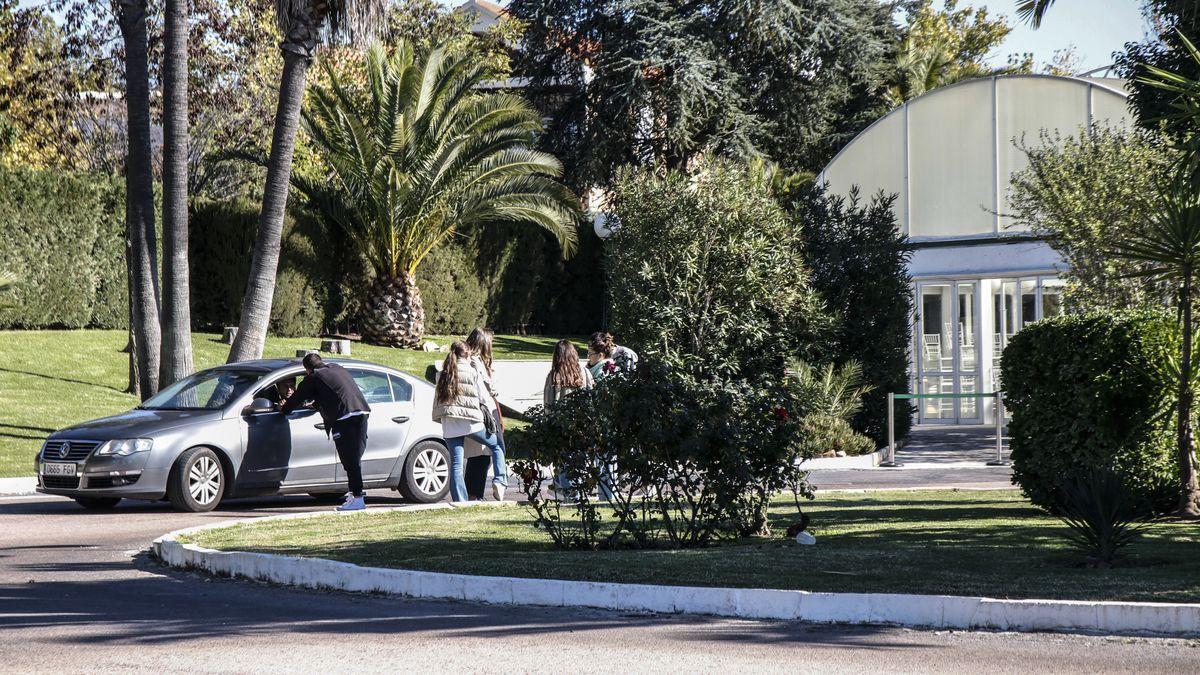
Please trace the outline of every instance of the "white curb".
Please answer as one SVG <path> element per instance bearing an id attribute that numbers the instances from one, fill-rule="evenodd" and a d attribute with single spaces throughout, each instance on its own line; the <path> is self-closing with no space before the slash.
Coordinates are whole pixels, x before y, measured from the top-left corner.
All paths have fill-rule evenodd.
<path id="1" fill-rule="evenodd" d="M 0 478 L 0 496 L 27 496 L 36 494 L 37 481 L 37 477 L 20 477 L 18 478 Z"/>
<path id="2" fill-rule="evenodd" d="M 871 469 L 879 466 L 884 457 L 885 449 L 881 449 L 871 453 L 856 456 L 811 458 L 798 464 L 801 469 L 810 471 L 817 470 Z"/>
<path id="3" fill-rule="evenodd" d="M 741 618 L 795 620 L 820 623 L 879 624 L 950 629 L 990 629 L 1028 631 L 1079 631 L 1109 634 L 1149 634 L 1183 636 L 1200 634 L 1200 604 L 1043 600 L 1008 600 L 977 597 L 868 593 L 832 593 L 785 590 L 668 586 L 480 576 L 368 567 L 325 559 L 206 549 L 177 541 L 180 535 L 242 523 L 317 517 L 347 517 L 390 510 L 447 509 L 446 503 L 350 513 L 314 512 L 226 521 L 171 532 L 153 542 L 154 555 L 172 567 L 199 569 L 216 574 L 318 589 L 391 594 L 417 598 L 462 600 L 488 603 L 714 615 Z"/>

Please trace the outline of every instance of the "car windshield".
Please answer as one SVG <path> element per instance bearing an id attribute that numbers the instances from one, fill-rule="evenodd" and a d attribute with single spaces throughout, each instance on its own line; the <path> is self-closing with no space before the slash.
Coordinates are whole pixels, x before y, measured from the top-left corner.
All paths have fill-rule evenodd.
<path id="1" fill-rule="evenodd" d="M 144 402 L 141 407 L 147 409 L 171 410 L 188 409 L 220 409 L 239 397 L 262 378 L 263 372 L 222 369 L 214 369 L 200 372 L 179 381 Z"/>

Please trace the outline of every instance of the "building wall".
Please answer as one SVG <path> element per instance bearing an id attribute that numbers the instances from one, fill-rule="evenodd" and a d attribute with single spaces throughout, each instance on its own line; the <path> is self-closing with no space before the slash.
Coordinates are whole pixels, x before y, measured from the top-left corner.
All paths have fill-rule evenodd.
<path id="1" fill-rule="evenodd" d="M 1020 231 L 1009 214 L 1009 186 L 1012 175 L 1028 166 L 1022 147 L 1035 147 L 1084 132 L 1092 125 L 1124 126 L 1131 123 L 1121 80 L 1025 75 L 975 79 L 932 91 L 897 108 L 865 130 L 836 156 L 819 176 L 832 194 L 847 195 L 856 189 L 864 198 L 878 192 L 896 194 L 895 211 L 898 222 L 916 248 L 908 270 L 914 281 L 915 308 L 910 358 L 912 391 L 927 396 L 918 402 L 918 423 L 994 423 L 996 399 L 983 396 L 960 397 L 995 392 L 999 386 L 999 369 L 1006 341 L 1026 324 L 1062 311 L 1060 279 L 1063 261 L 1050 246 Z"/>

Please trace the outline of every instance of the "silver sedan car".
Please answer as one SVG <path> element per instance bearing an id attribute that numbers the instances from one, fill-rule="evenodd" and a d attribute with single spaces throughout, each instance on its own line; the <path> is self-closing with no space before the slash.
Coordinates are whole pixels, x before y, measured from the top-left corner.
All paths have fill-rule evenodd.
<path id="1" fill-rule="evenodd" d="M 39 492 L 70 497 L 88 509 L 113 508 L 121 499 L 168 500 L 180 511 L 208 511 L 228 497 L 304 493 L 320 498 L 339 498 L 346 488 L 347 479 L 317 411 L 305 408 L 285 417 L 279 410 L 280 395 L 305 374 L 300 361 L 279 359 L 227 364 L 199 372 L 168 387 L 132 411 L 66 428 L 50 435 L 35 460 Z M 425 381 L 393 369 L 361 361 L 335 359 L 350 372 L 371 406 L 367 447 L 361 463 L 366 488 L 393 488 L 409 499 L 420 502 L 438 501 L 447 493 L 449 460 L 440 425 L 431 420 L 434 387 Z"/>

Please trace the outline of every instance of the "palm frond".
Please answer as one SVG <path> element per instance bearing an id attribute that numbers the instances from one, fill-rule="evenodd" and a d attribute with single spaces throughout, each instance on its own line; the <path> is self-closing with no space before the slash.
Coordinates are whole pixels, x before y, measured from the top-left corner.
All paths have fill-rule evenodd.
<path id="1" fill-rule="evenodd" d="M 1019 19 L 1030 24 L 1035 29 L 1040 28 L 1043 20 L 1050 7 L 1054 4 L 1055 0 L 1019 0 L 1016 9 L 1016 13 Z"/>
<path id="2" fill-rule="evenodd" d="M 314 86 L 303 114 L 303 127 L 329 170 L 325 183 L 301 176 L 292 182 L 326 220 L 345 230 L 379 275 L 411 274 L 433 249 L 459 228 L 506 222 L 525 223 L 543 228 L 557 239 L 567 255 L 574 251 L 582 215 L 578 199 L 556 180 L 563 170 L 557 159 L 534 148 L 535 134 L 541 127 L 540 114 L 518 95 L 481 92 L 482 70 L 467 59 L 439 47 L 423 53 L 402 42 L 389 54 L 379 44 L 371 47 L 365 60 L 366 84 L 352 85 L 332 69 L 327 69 L 328 84 Z"/>
<path id="3" fill-rule="evenodd" d="M 388 0 L 275 0 L 275 15 L 277 24 L 286 38 L 296 23 L 311 23 L 313 28 L 319 30 L 320 39 L 331 44 L 367 42 L 386 25 Z"/>

